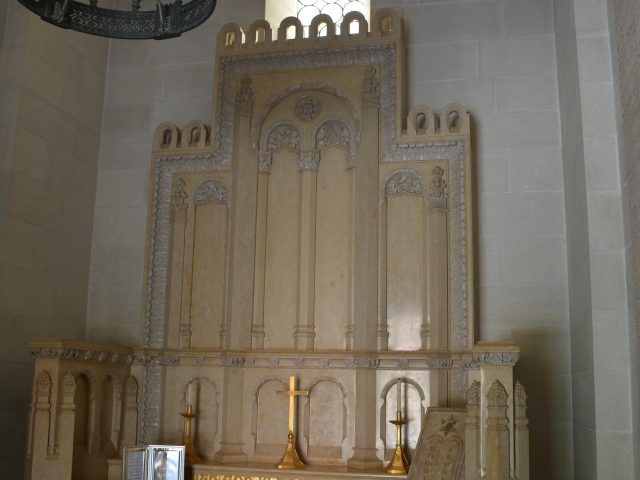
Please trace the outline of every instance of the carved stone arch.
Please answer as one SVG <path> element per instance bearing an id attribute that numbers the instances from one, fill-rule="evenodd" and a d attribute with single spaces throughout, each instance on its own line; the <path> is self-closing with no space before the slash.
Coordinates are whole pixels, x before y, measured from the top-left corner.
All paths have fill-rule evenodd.
<path id="1" fill-rule="evenodd" d="M 420 196 L 424 196 L 425 188 L 425 183 L 421 174 L 417 171 L 413 169 L 399 169 L 393 171 L 387 175 L 383 181 L 383 186 L 384 198 L 404 194 Z"/>
<path id="2" fill-rule="evenodd" d="M 261 132 L 263 124 L 271 111 L 281 102 L 290 96 L 298 94 L 302 92 L 324 92 L 335 96 L 344 103 L 351 114 L 355 132 L 359 132 L 360 126 L 358 116 L 358 111 L 345 92 L 332 86 L 320 83 L 310 82 L 290 86 L 278 91 L 269 97 L 260 111 L 256 112 L 254 123 L 252 131 Z M 253 140 L 258 141 L 255 137 Z"/>
<path id="3" fill-rule="evenodd" d="M 169 150 L 173 150 L 178 148 L 180 144 L 180 131 L 175 124 L 168 122 L 162 122 L 155 130 L 153 142 L 153 151 Z"/>
<path id="4" fill-rule="evenodd" d="M 460 104 L 454 103 L 445 106 L 442 111 L 440 121 L 440 125 L 441 133 L 445 134 L 448 133 L 467 133 L 469 130 L 469 115 L 465 107 Z"/>
<path id="5" fill-rule="evenodd" d="M 200 183 L 198 187 L 194 189 L 193 198 L 193 202 L 194 206 L 202 205 L 214 202 L 226 205 L 228 204 L 229 195 L 227 187 L 220 181 L 216 179 L 209 179 L 201 183 Z"/>
<path id="6" fill-rule="evenodd" d="M 436 124 L 435 116 L 432 110 L 425 105 L 417 105 L 410 110 L 407 116 L 407 135 L 413 135 L 411 136 L 420 135 L 435 134 L 436 130 Z M 422 122 L 424 122 L 424 127 L 422 123 Z"/>
<path id="7" fill-rule="evenodd" d="M 267 128 L 260 144 L 261 146 L 260 151 L 272 153 L 275 153 L 283 149 L 299 151 L 302 138 L 298 128 L 290 122 L 285 120 L 281 120 L 274 123 Z"/>
<path id="8" fill-rule="evenodd" d="M 379 414 L 380 424 L 380 428 L 379 437 L 383 444 L 383 446 L 386 442 L 387 412 L 386 400 L 390 389 L 396 386 L 398 378 L 396 378 L 387 382 L 382 389 L 380 395 L 381 402 Z M 412 379 L 406 377 L 401 380 L 414 387 L 418 393 L 420 398 L 420 424 L 423 424 L 426 413 L 426 408 L 424 408 L 424 403 L 426 400 L 426 395 L 419 383 Z"/>
<path id="9" fill-rule="evenodd" d="M 320 150 L 332 147 L 337 147 L 345 149 L 348 153 L 347 164 L 347 168 L 351 168 L 355 167 L 356 159 L 356 137 L 350 124 L 342 119 L 335 117 L 323 119 L 314 127 L 312 136 L 315 148 Z"/>
<path id="10" fill-rule="evenodd" d="M 384 36 L 401 34 L 402 29 L 401 20 L 397 13 L 392 8 L 382 8 L 376 12 L 372 24 L 372 34 L 376 36 Z"/>
<path id="11" fill-rule="evenodd" d="M 183 395 L 181 401 L 183 411 L 186 411 L 186 395 L 189 385 L 199 386 L 193 407 L 199 415 L 198 423 L 194 427 L 193 432 L 194 442 L 199 453 L 206 460 L 211 460 L 213 456 L 218 435 L 220 420 L 221 405 L 220 398 L 220 390 L 217 384 L 211 377 L 204 375 L 195 375 L 188 378 L 182 387 Z"/>
<path id="12" fill-rule="evenodd" d="M 285 390 L 289 388 L 287 381 L 281 377 L 275 376 L 269 376 L 263 378 L 257 383 L 252 392 L 252 434 L 256 437 L 256 428 L 258 408 L 258 395 L 262 387 L 267 383 L 271 381 L 276 381 L 281 383 Z"/>
<path id="13" fill-rule="evenodd" d="M 366 19 L 362 13 L 358 11 L 353 11 L 346 14 L 343 18 L 340 28 L 340 36 L 350 38 L 366 38 L 368 31 L 368 23 Z M 353 22 L 358 22 L 358 33 L 350 33 L 350 28 Z"/>
<path id="14" fill-rule="evenodd" d="M 277 382 L 282 386 L 282 390 L 288 390 L 289 386 L 287 380 L 277 376 L 269 376 L 263 378 L 257 383 L 252 392 L 252 407 L 251 430 L 251 434 L 254 439 L 254 450 L 258 455 L 259 445 L 263 442 L 260 442 L 260 433 L 259 418 L 260 412 L 259 397 L 260 393 L 264 386 L 270 382 Z M 277 438 L 273 438 L 274 442 L 284 442 L 283 439 Z M 277 452 L 268 452 L 268 453 L 277 455 Z M 264 454 L 264 452 L 260 452 L 260 454 Z"/>
<path id="15" fill-rule="evenodd" d="M 209 139 L 209 131 L 206 125 L 202 122 L 198 120 L 191 120 L 182 129 L 182 143 L 184 147 L 195 148 L 201 148 L 207 146 Z"/>
<path id="16" fill-rule="evenodd" d="M 282 20 L 278 29 L 278 42 L 283 43 L 289 41 L 299 41 L 303 39 L 303 27 L 300 21 L 297 17 L 290 16 Z M 287 39 L 287 31 L 291 26 L 295 27 L 296 34 L 294 39 Z"/>
<path id="17" fill-rule="evenodd" d="M 268 21 L 261 19 L 254 21 L 250 26 L 248 31 L 247 44 L 250 46 L 260 47 L 271 44 L 272 40 L 272 31 L 271 26 Z M 264 36 L 264 39 L 256 38 Z"/>
<path id="18" fill-rule="evenodd" d="M 319 14 L 313 18 L 311 23 L 309 27 L 309 39 L 327 39 L 335 37 L 335 25 L 333 21 L 329 15 L 325 14 Z M 326 26 L 326 36 L 319 36 L 319 27 L 324 23 Z"/>
<path id="19" fill-rule="evenodd" d="M 475 380 L 474 380 L 471 385 L 467 391 L 467 406 L 479 406 L 481 402 L 480 394 L 480 382 Z"/>
<path id="20" fill-rule="evenodd" d="M 219 391 L 218 387 L 215 381 L 211 378 L 207 376 L 201 375 L 195 375 L 188 378 L 184 384 L 182 389 L 183 391 L 183 400 L 186 405 L 186 395 L 188 386 L 195 381 L 203 380 L 208 382 L 212 385 L 215 392 L 216 401 L 218 401 Z"/>
<path id="21" fill-rule="evenodd" d="M 109 453 L 110 455 L 117 454 L 119 447 L 121 425 L 122 405 L 122 383 L 118 375 L 113 372 L 108 372 L 102 381 L 101 386 L 100 410 L 99 433 L 100 442 L 99 449 L 102 451 L 105 445 L 103 435 L 106 435 L 115 450 Z M 106 382 L 110 382 L 112 390 L 110 399 L 105 399 L 110 403 L 107 405 L 101 404 L 105 398 L 105 391 L 103 390 Z M 103 425 L 104 417 L 110 409 L 110 425 Z M 106 428 L 107 431 L 102 431 Z"/>
<path id="22" fill-rule="evenodd" d="M 125 382 L 125 395 L 128 397 L 132 397 L 135 395 L 137 398 L 138 390 L 138 382 L 135 376 L 131 375 L 128 375 Z"/>
<path id="23" fill-rule="evenodd" d="M 231 22 L 225 24 L 220 30 L 217 40 L 217 44 L 226 50 L 232 50 L 240 48 L 243 44 L 243 33 L 241 27 L 235 23 Z"/>
<path id="24" fill-rule="evenodd" d="M 78 379 L 82 378 L 86 381 L 87 387 L 86 405 L 85 406 L 86 410 L 85 415 L 86 428 L 85 437 L 83 441 L 87 449 L 88 454 L 92 454 L 94 450 L 96 437 L 96 377 L 88 370 L 85 369 L 67 373 L 73 376 L 74 380 L 73 389 L 73 401 L 76 413 L 76 427 L 77 429 L 78 419 L 79 405 L 77 404 L 75 395 L 77 394 L 78 386 Z M 69 387 L 71 385 L 69 381 Z"/>

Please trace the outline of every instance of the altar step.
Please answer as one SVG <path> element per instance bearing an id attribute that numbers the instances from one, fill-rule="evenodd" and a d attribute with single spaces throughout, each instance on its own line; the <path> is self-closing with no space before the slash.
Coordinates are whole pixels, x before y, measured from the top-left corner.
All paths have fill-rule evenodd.
<path id="1" fill-rule="evenodd" d="M 372 479 L 381 480 L 406 480 L 407 475 L 391 475 L 379 470 L 370 470 L 348 469 L 344 467 L 316 466 L 308 466 L 304 469 L 288 470 L 279 470 L 270 464 L 258 463 L 249 463 L 245 464 L 223 465 L 195 465 L 191 467 L 191 480 L 322 480 Z"/>

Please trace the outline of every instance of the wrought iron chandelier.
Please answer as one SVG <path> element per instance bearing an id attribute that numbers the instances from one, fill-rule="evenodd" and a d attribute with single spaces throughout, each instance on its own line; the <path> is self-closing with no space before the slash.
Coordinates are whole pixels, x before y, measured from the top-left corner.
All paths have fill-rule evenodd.
<path id="1" fill-rule="evenodd" d="M 113 38 L 132 39 L 164 39 L 178 36 L 182 33 L 192 29 L 204 22 L 214 11 L 217 0 L 191 0 L 185 3 L 181 0 L 176 0 L 168 4 L 164 4 L 156 0 L 155 10 L 140 11 L 141 0 L 132 0 L 131 10 L 119 10 L 98 7 L 98 0 L 89 0 L 89 4 L 71 0 L 19 0 L 21 4 L 51 24 L 89 34 Z"/>

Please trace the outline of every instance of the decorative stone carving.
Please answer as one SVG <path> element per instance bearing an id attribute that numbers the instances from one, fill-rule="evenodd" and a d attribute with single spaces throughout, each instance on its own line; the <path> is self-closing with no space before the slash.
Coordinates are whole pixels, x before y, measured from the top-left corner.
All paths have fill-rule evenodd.
<path id="1" fill-rule="evenodd" d="M 409 169 L 401 169 L 393 172 L 387 178 L 385 184 L 385 195 L 388 197 L 403 194 L 418 195 L 422 195 L 424 190 L 424 183 L 422 177 L 417 171 Z"/>
<path id="2" fill-rule="evenodd" d="M 298 167 L 299 171 L 314 171 L 318 170 L 319 166 L 320 159 L 320 155 L 319 151 L 315 150 L 307 150 L 303 151 L 299 151 L 297 157 Z"/>
<path id="3" fill-rule="evenodd" d="M 477 364 L 482 365 L 515 365 L 519 358 L 519 352 L 473 352 L 473 359 Z"/>
<path id="4" fill-rule="evenodd" d="M 267 138 L 267 152 L 277 152 L 284 148 L 286 149 L 297 150 L 300 146 L 300 135 L 297 129 L 293 125 L 284 123 L 286 124 L 279 124 L 271 130 Z"/>
<path id="5" fill-rule="evenodd" d="M 518 381 L 516 381 L 514 391 L 514 398 L 516 407 L 526 408 L 527 394 L 526 396 L 525 390 L 522 384 Z"/>
<path id="6" fill-rule="evenodd" d="M 42 371 L 39 375 L 36 382 L 36 391 L 39 397 L 41 395 L 46 395 L 48 398 L 52 385 L 52 381 L 50 376 L 47 371 Z"/>
<path id="7" fill-rule="evenodd" d="M 245 115 L 251 115 L 252 113 L 254 102 L 254 94 L 251 87 L 252 79 L 246 75 L 241 77 L 236 97 L 236 107 L 239 113 Z"/>
<path id="8" fill-rule="evenodd" d="M 373 369 L 377 368 L 380 364 L 380 360 L 375 358 L 359 357 L 357 358 L 349 358 L 345 359 L 345 365 L 347 368 L 364 369 Z"/>
<path id="9" fill-rule="evenodd" d="M 309 121 L 315 119 L 319 114 L 321 110 L 321 105 L 319 101 L 313 97 L 309 96 L 305 96 L 296 103 L 295 108 L 295 113 L 298 118 L 304 121 Z"/>
<path id="10" fill-rule="evenodd" d="M 429 196 L 429 203 L 431 208 L 443 209 L 447 209 L 447 196 L 446 192 L 447 184 L 443 177 L 445 171 L 440 166 L 436 166 L 432 171 L 431 190 Z"/>
<path id="11" fill-rule="evenodd" d="M 506 390 L 502 384 L 499 380 L 495 380 L 491 386 L 487 395 L 488 407 L 506 407 L 507 405 L 508 395 Z"/>
<path id="12" fill-rule="evenodd" d="M 187 209 L 187 202 L 188 195 L 185 188 L 187 183 L 180 177 L 175 183 L 172 201 L 172 205 L 174 213 L 185 213 Z"/>
<path id="13" fill-rule="evenodd" d="M 349 130 L 343 122 L 339 120 L 329 120 L 321 125 L 316 132 L 315 139 L 317 148 L 322 149 L 337 145 L 339 146 L 348 147 L 351 141 L 351 135 Z"/>
<path id="14" fill-rule="evenodd" d="M 228 195 L 227 188 L 219 180 L 209 180 L 199 186 L 194 193 L 194 206 L 202 205 L 215 202 L 227 205 Z"/>
<path id="15" fill-rule="evenodd" d="M 260 153 L 259 151 L 258 170 L 261 173 L 271 173 L 272 161 L 273 154 L 270 152 L 265 152 L 261 151 Z"/>
<path id="16" fill-rule="evenodd" d="M 480 394 L 481 396 L 480 388 L 481 386 L 479 381 L 473 381 L 467 392 L 467 405 L 479 406 L 481 401 Z"/>
<path id="17" fill-rule="evenodd" d="M 362 92 L 362 96 L 363 102 L 371 104 L 378 104 L 380 95 L 380 87 L 379 82 L 377 78 L 377 69 L 373 66 L 368 66 L 365 72 L 365 78 L 363 82 Z"/>

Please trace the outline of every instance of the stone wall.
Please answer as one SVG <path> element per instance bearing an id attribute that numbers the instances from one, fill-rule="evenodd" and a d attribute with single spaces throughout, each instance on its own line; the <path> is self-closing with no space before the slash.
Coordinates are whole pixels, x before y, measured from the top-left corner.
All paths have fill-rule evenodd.
<path id="1" fill-rule="evenodd" d="M 555 1 L 560 101 L 561 110 L 567 228 L 568 278 L 571 345 L 574 461 L 576 478 L 633 478 L 631 428 L 628 312 L 626 307 L 624 246 L 620 181 L 618 167 L 614 93 L 611 68 L 609 30 L 607 22 L 607 1 L 591 0 L 586 2 Z"/>
<path id="2" fill-rule="evenodd" d="M 0 476 L 20 478 L 23 469 L 27 411 L 30 401 L 33 362 L 26 347 L 27 342 L 36 337 L 84 338 L 91 239 L 106 60 L 108 44 L 105 40 L 55 28 L 12 1 L 8 7 L 0 67 L 0 274 L 0 381 L 0 424 L 4 428 L 0 443 Z"/>
<path id="3" fill-rule="evenodd" d="M 448 102 L 460 102 L 472 112 L 474 124 L 477 207 L 479 340 L 513 339 L 523 347 L 518 375 L 530 394 L 533 478 L 570 478 L 572 474 L 569 342 L 567 312 L 566 249 L 561 142 L 560 138 L 552 0 L 454 2 L 380 1 L 373 2 L 373 9 L 391 5 L 404 10 L 408 35 L 408 104 L 425 103 L 437 111 Z M 87 329 L 88 339 L 129 344 L 138 343 L 151 138 L 156 125 L 165 120 L 181 125 L 193 117 L 210 123 L 213 62 L 217 29 L 228 20 L 246 25 L 265 14 L 258 2 L 245 0 L 232 8 L 221 2 L 208 23 L 176 39 L 160 42 L 111 42 L 94 230 Z"/>
<path id="4" fill-rule="evenodd" d="M 620 166 L 623 203 L 623 218 L 625 225 L 625 252 L 627 264 L 627 290 L 630 325 L 631 375 L 635 470 L 640 472 L 640 365 L 638 357 L 640 349 L 640 260 L 640 196 L 640 110 L 640 57 L 638 53 L 640 46 L 640 28 L 638 22 L 640 15 L 640 4 L 633 0 L 610 0 L 608 4 L 609 10 L 609 23 L 614 64 L 613 76 L 617 102 L 618 142 L 620 153 Z"/>

